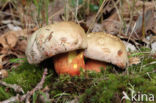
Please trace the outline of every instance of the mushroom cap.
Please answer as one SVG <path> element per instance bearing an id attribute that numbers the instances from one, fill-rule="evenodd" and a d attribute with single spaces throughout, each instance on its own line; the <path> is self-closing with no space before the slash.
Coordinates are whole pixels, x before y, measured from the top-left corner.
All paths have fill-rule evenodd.
<path id="1" fill-rule="evenodd" d="M 26 55 L 29 63 L 32 64 L 37 64 L 44 60 L 53 56 L 57 54 L 63 53 L 79 49 L 84 49 L 87 47 L 86 36 L 85 32 L 84 31 L 82 27 L 81 29 L 81 26 L 73 22 L 59 22 L 54 24 L 48 25 L 46 26 L 41 28 L 32 34 L 33 35 L 29 38 L 28 43 L 26 50 Z"/>
<path id="2" fill-rule="evenodd" d="M 121 40 L 117 37 L 114 36 L 110 34 L 107 34 L 103 32 L 99 32 L 95 33 L 91 33 L 87 35 L 88 48 L 84 51 L 84 56 L 88 58 L 100 61 L 102 61 L 114 64 L 115 65 L 116 65 L 121 68 L 125 68 L 128 62 L 128 58 L 127 53 L 125 46 Z"/>

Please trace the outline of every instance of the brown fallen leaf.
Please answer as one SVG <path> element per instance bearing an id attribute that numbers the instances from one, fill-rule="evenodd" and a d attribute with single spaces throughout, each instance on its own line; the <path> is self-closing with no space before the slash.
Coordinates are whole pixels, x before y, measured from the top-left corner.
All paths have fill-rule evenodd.
<path id="1" fill-rule="evenodd" d="M 143 2 L 146 8 L 151 7 L 155 7 L 155 1 L 151 1 L 147 2 L 149 1 L 137 0 L 135 5 L 137 8 L 141 8 L 143 4 Z"/>
<path id="2" fill-rule="evenodd" d="M 0 38 L 0 54 L 2 50 L 3 52 L 3 49 L 13 49 L 15 46 L 20 44 L 21 46 L 23 42 L 25 44 L 26 41 L 27 43 L 27 38 L 31 35 L 34 30 L 33 29 L 31 30 L 26 30 L 14 31 L 10 31 L 1 35 Z M 24 45 L 23 45 L 24 47 L 26 46 Z"/>
<path id="3" fill-rule="evenodd" d="M 3 67 L 2 63 L 0 63 L 0 69 L 4 68 Z"/>
<path id="4" fill-rule="evenodd" d="M 54 7 L 50 6 L 52 7 L 49 7 L 49 11 L 50 11 L 48 15 L 49 15 L 49 21 L 53 21 L 51 22 L 58 21 L 62 21 L 61 15 L 63 15 L 64 14 L 65 2 L 64 0 L 57 0 L 53 2 Z"/>
<path id="5" fill-rule="evenodd" d="M 21 30 L 19 31 L 10 31 L 1 35 L 0 38 L 0 69 L 5 68 L 5 69 L 7 68 L 8 69 L 12 67 L 17 66 L 17 63 L 10 63 L 9 60 L 13 58 L 23 58 L 25 55 L 25 51 L 27 43 L 27 39 L 34 30 Z"/>
<path id="6" fill-rule="evenodd" d="M 120 22 L 112 19 L 106 19 L 108 20 L 104 20 L 102 24 L 103 25 L 103 29 L 106 31 L 104 32 L 115 35 L 119 33 L 121 29 L 122 25 Z"/>
<path id="7" fill-rule="evenodd" d="M 95 23 L 93 28 L 92 32 L 100 32 L 104 31 L 103 25 L 101 24 Z"/>
<path id="8" fill-rule="evenodd" d="M 15 51 L 20 51 L 22 54 L 22 52 L 25 53 L 25 51 L 27 44 L 27 39 L 26 41 L 27 38 L 23 39 L 19 40 L 18 39 L 17 44 L 14 48 Z"/>
<path id="9" fill-rule="evenodd" d="M 152 30 L 152 28 L 154 24 L 154 8 L 150 8 L 146 10 L 144 16 L 144 28 L 146 34 L 148 30 Z M 134 29 L 133 34 L 134 36 L 137 32 L 137 36 L 135 37 L 139 37 L 136 39 L 141 39 L 142 35 L 142 17 L 143 19 L 142 15 L 142 13 L 138 18 L 136 22 L 135 28 Z"/>
<path id="10" fill-rule="evenodd" d="M 8 48 L 9 48 L 7 44 L 4 36 L 2 36 L 4 35 L 0 36 L 0 52 L 4 51 L 3 50 L 3 49 Z"/>
<path id="11" fill-rule="evenodd" d="M 2 79 L 8 77 L 8 72 L 6 70 L 2 69 L 1 71 L 0 69 L 0 79 Z"/>
<path id="12" fill-rule="evenodd" d="M 2 49 L 12 49 L 14 46 L 15 48 L 15 46 L 17 42 L 19 37 L 22 36 L 28 37 L 27 32 L 26 30 L 21 30 L 19 31 L 10 31 L 5 33 L 0 36 L 0 40 L 1 50 L 0 48 L 1 51 L 0 52 L 4 50 Z"/>
<path id="13" fill-rule="evenodd" d="M 121 23 L 125 22 L 126 26 L 128 26 L 127 30 L 126 31 L 126 32 L 129 36 L 130 37 L 134 39 L 134 38 L 138 40 L 139 38 L 139 41 L 142 35 L 142 18 L 143 6 L 143 2 L 145 6 L 145 11 L 144 15 L 145 19 L 144 18 L 145 24 L 145 34 L 148 30 L 152 30 L 155 34 L 156 29 L 153 28 L 156 28 L 156 26 L 154 26 L 154 24 L 156 25 L 156 23 L 154 19 L 152 19 L 156 16 L 152 16 L 156 14 L 156 13 L 154 13 L 155 4 L 154 1 L 145 1 L 139 0 L 135 1 L 133 0 L 129 1 L 125 0 L 124 2 L 123 0 L 123 5 L 118 7 L 119 11 L 116 10 L 108 19 L 110 19 L 118 21 Z M 122 16 L 122 20 L 121 18 Z M 107 27 L 109 27 L 108 25 Z M 132 37 L 131 35 L 132 33 Z M 122 30 L 123 32 L 123 29 Z"/>
<path id="14" fill-rule="evenodd" d="M 13 32 L 10 34 L 6 35 L 4 39 L 5 39 L 9 47 L 9 48 L 13 48 L 16 44 L 18 39 L 15 33 L 17 32 Z"/>
<path id="15" fill-rule="evenodd" d="M 3 67 L 2 59 L 4 56 L 5 55 L 0 55 L 0 71 Z"/>
<path id="16" fill-rule="evenodd" d="M 129 65 L 138 64 L 141 62 L 139 57 L 133 57 L 129 58 Z"/>

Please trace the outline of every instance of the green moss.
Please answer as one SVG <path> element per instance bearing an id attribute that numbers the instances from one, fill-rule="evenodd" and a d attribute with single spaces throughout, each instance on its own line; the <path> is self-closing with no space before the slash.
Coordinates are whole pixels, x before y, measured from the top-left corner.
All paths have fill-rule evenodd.
<path id="1" fill-rule="evenodd" d="M 83 103 L 87 101 L 87 102 L 92 103 L 113 103 L 113 97 L 118 98 L 114 96 L 116 95 L 114 94 L 119 94 L 120 98 L 122 98 L 122 91 L 127 91 L 128 94 L 129 89 L 127 88 L 130 88 L 129 84 L 131 84 L 135 86 L 134 88 L 137 92 L 138 91 L 145 93 L 151 93 L 155 95 L 156 95 L 156 89 L 154 88 L 156 84 L 151 82 L 149 79 L 146 79 L 141 76 L 138 75 L 134 76 L 129 76 L 122 75 L 108 74 L 108 78 L 110 78 L 106 80 L 102 80 L 95 86 L 91 86 L 91 88 L 88 88 L 83 95 L 80 96 L 80 102 Z M 118 102 L 116 101 L 114 101 L 114 102 Z"/>
<path id="2" fill-rule="evenodd" d="M 56 102 L 63 103 L 71 100 L 75 98 L 79 98 L 80 103 L 119 103 L 121 99 L 123 96 L 122 92 L 124 91 L 130 95 L 130 89 L 144 93 L 151 93 L 155 95 L 156 95 L 156 87 L 155 89 L 156 81 L 156 77 L 155 72 L 152 72 L 155 70 L 156 64 L 150 64 L 156 60 L 148 54 L 143 54 L 145 55 L 138 55 L 141 59 L 141 63 L 139 64 L 130 66 L 127 71 L 119 71 L 118 73 L 118 69 L 112 65 L 111 65 L 105 70 L 102 69 L 102 72 L 98 73 L 87 71 L 86 73 L 82 68 L 80 76 L 71 77 L 68 75 L 62 75 L 58 76 L 53 73 L 52 69 L 49 68 L 49 74 L 46 79 L 46 84 L 45 82 L 44 86 L 48 86 L 50 89 L 50 93 L 49 91 L 51 102 Z M 40 81 L 43 71 L 41 67 L 33 65 L 31 65 L 26 62 L 25 62 L 15 69 L 12 69 L 9 73 L 9 77 L 3 80 L 7 82 L 7 83 L 16 84 L 20 85 L 24 90 L 25 92 L 32 89 Z M 12 89 L 7 90 L 7 93 L 5 87 L 0 87 L 0 100 L 3 100 L 11 96 L 16 95 Z M 125 102 L 129 103 L 131 102 L 127 101 Z M 38 98 L 36 97 L 34 96 L 34 98 Z M 36 101 L 36 99 L 33 100 Z"/>
<path id="3" fill-rule="evenodd" d="M 150 63 L 155 61 L 156 60 L 148 55 L 144 55 L 144 59 L 141 59 L 142 63 L 141 63 L 137 65 L 133 65 L 128 68 L 128 74 L 130 75 L 126 75 L 125 73 L 120 74 L 116 74 L 109 70 L 105 70 L 107 71 L 103 74 L 101 72 L 101 74 L 97 79 L 96 77 L 94 78 L 92 83 L 95 83 L 96 81 L 96 85 L 86 89 L 86 90 L 80 97 L 80 103 L 86 103 L 84 102 L 95 103 L 116 103 L 121 102 L 117 99 L 120 98 L 121 99 L 123 95 L 122 92 L 125 91 L 130 95 L 130 91 L 129 88 L 133 88 L 130 85 L 134 86 L 134 90 L 140 92 L 149 94 L 147 93 L 150 93 L 156 95 L 156 87 L 155 89 L 156 81 L 156 77 L 155 72 L 151 72 L 155 70 L 156 64 L 150 64 Z M 140 70 L 141 66 L 143 68 Z M 143 65 L 148 65 L 146 66 Z M 101 79 L 102 78 L 104 79 Z M 117 94 L 119 95 L 116 95 Z"/>
<path id="4" fill-rule="evenodd" d="M 26 62 L 25 62 L 22 64 L 17 68 L 12 68 L 9 72 L 9 74 L 7 78 L 6 78 L 2 80 L 10 84 L 16 84 L 22 87 L 25 92 L 28 92 L 26 91 L 30 90 L 35 87 L 38 82 L 40 82 L 42 76 L 43 70 L 43 68 L 41 68 L 35 65 L 31 65 Z M 4 90 L 7 88 L 1 86 L 0 89 L 0 101 L 8 98 L 14 95 L 16 95 L 12 89 L 6 90 L 8 91 Z M 51 74 L 46 78 L 46 82 L 45 85 L 49 83 L 50 82 L 49 79 L 50 79 L 52 75 Z M 51 71 L 50 69 L 50 73 L 52 73 Z"/>
<path id="5" fill-rule="evenodd" d="M 12 94 L 10 93 L 6 93 L 5 89 L 2 87 L 0 87 L 0 100 L 3 100 L 12 96 Z"/>
<path id="6" fill-rule="evenodd" d="M 137 65 L 133 65 L 128 68 L 129 75 L 125 74 L 123 70 L 121 73 L 117 73 L 112 70 L 112 66 L 108 67 L 105 71 L 100 72 L 102 73 L 88 72 L 82 72 L 80 77 L 72 77 L 64 75 L 59 77 L 53 84 L 51 87 L 51 98 L 55 99 L 54 100 L 54 101 L 58 99 L 58 97 L 60 101 L 68 100 L 72 100 L 75 96 L 80 98 L 79 99 L 80 103 L 113 103 L 117 102 L 116 103 L 120 102 L 121 99 L 123 95 L 122 92 L 124 91 L 130 95 L 130 91 L 129 88 L 132 88 L 131 85 L 134 86 L 134 91 L 139 91 L 143 93 L 151 93 L 155 95 L 156 95 L 156 91 L 155 87 L 156 83 L 156 76 L 153 72 L 149 74 L 151 78 L 150 79 L 146 72 L 150 72 L 154 70 L 156 66 L 156 64 L 150 64 L 150 65 L 146 67 L 147 66 L 142 67 L 142 69 L 140 72 L 140 66 L 145 65 L 155 61 L 153 58 L 145 55 L 144 59 L 142 59 L 142 63 L 141 63 Z M 59 94 L 61 94 L 62 93 L 68 93 L 71 95 L 65 96 L 59 96 L 55 98 L 52 97 L 54 97 Z M 128 100 L 127 103 L 129 102 Z"/>

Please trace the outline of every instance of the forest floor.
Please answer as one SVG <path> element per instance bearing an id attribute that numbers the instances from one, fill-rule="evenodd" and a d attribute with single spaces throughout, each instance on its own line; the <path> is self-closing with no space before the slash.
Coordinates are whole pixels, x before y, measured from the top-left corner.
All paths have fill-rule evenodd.
<path id="1" fill-rule="evenodd" d="M 13 103 L 11 102 L 28 103 L 133 103 L 152 103 L 156 102 L 156 0 L 1 0 L 0 3 L 0 99 L 1 103 Z M 101 69 L 100 74 L 92 71 L 85 71 L 81 70 L 80 76 L 58 75 L 55 71 L 52 63 L 48 60 L 36 65 L 29 64 L 25 55 L 25 51 L 27 44 L 27 40 L 37 29 L 49 24 L 61 21 L 73 21 L 81 25 L 86 33 L 97 32 L 104 32 L 119 37 L 124 43 L 128 52 L 129 64 L 127 68 L 123 70 L 111 64 L 107 66 L 106 70 Z"/>

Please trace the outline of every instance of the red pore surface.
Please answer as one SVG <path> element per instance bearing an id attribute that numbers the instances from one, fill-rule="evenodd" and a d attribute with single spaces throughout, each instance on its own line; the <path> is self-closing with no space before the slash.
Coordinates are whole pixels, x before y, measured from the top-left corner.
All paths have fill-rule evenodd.
<path id="1" fill-rule="evenodd" d="M 100 68 L 102 68 L 106 69 L 106 64 L 103 62 L 98 61 L 89 59 L 86 63 L 85 68 L 87 70 L 92 70 L 98 72 L 102 71 L 101 70 Z"/>
<path id="2" fill-rule="evenodd" d="M 67 53 L 59 55 L 54 59 L 54 65 L 55 69 L 58 74 L 68 74 L 72 76 L 78 75 L 80 74 L 80 70 L 81 66 L 83 69 L 85 66 L 83 53 L 80 53 L 75 55 L 71 57 L 70 54 L 71 53 Z"/>

